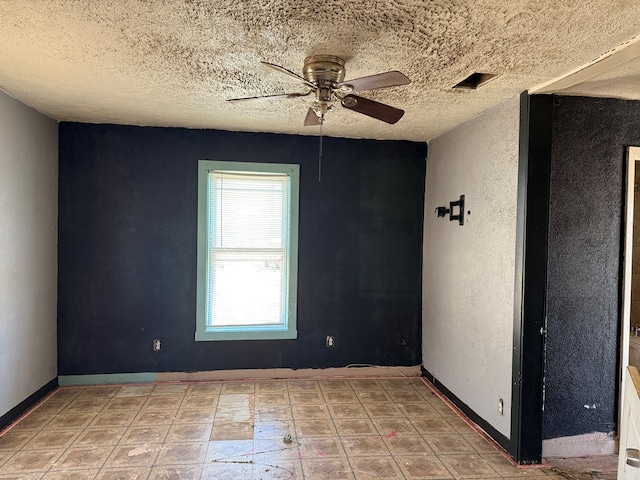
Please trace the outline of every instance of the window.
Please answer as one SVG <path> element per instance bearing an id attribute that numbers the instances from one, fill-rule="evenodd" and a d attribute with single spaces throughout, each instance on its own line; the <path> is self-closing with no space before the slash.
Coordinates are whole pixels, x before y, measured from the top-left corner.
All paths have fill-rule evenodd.
<path id="1" fill-rule="evenodd" d="M 297 241 L 299 165 L 206 161 L 200 161 L 198 175 L 198 259 L 196 341 L 219 340 L 284 339 L 296 338 Z"/>

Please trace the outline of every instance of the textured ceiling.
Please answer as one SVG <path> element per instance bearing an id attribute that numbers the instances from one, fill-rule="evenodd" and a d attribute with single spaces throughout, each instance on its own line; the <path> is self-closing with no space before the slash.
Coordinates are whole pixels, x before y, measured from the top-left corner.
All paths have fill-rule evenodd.
<path id="1" fill-rule="evenodd" d="M 640 3 L 635 0 L 584 0 L 577 2 L 558 0 L 384 0 L 296 0 L 171 0 L 159 1 L 139 0 L 1 0 L 0 5 L 0 90 L 58 120 L 292 133 L 317 135 L 320 127 L 303 127 L 303 120 L 311 97 L 234 103 L 224 101 L 229 98 L 306 91 L 296 80 L 261 65 L 260 61 L 275 63 L 301 74 L 304 57 L 322 52 L 346 59 L 346 79 L 400 69 L 412 80 L 411 85 L 365 92 L 361 95 L 407 110 L 404 118 L 392 126 L 337 106 L 327 114 L 323 133 L 335 136 L 419 140 L 429 140 L 489 108 L 535 86 L 561 77 L 640 34 Z M 475 71 L 501 74 L 477 90 L 452 90 L 452 86 Z M 610 85 L 611 79 L 603 78 L 601 83 Z"/>

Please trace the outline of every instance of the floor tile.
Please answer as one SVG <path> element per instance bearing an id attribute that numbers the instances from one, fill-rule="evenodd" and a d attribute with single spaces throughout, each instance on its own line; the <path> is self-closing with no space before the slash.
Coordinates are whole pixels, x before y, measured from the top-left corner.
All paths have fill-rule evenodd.
<path id="1" fill-rule="evenodd" d="M 61 455 L 65 451 L 62 449 L 51 449 L 49 450 L 41 450 L 21 451 L 14 454 L 0 469 L 0 473 L 25 473 L 46 472 Z"/>
<path id="2" fill-rule="evenodd" d="M 403 417 L 403 414 L 395 404 L 390 402 L 382 402 L 378 403 L 366 404 L 363 406 L 371 418 L 390 417 Z"/>
<path id="3" fill-rule="evenodd" d="M 83 470 L 65 471 L 51 471 L 42 477 L 42 480 L 94 480 L 99 470 L 93 469 L 81 469 Z"/>
<path id="4" fill-rule="evenodd" d="M 280 439 L 270 439 L 254 440 L 253 453 L 254 460 L 263 462 L 276 459 L 300 459 L 300 444 L 295 440 L 288 443 L 279 438 Z"/>
<path id="5" fill-rule="evenodd" d="M 356 395 L 359 401 L 365 404 L 375 404 L 386 403 L 391 404 L 392 402 L 391 398 L 389 397 L 387 393 L 381 390 L 376 390 L 374 391 L 356 391 Z"/>
<path id="6" fill-rule="evenodd" d="M 467 479 L 489 477 L 500 477 L 497 473 L 491 466 L 489 462 L 483 458 L 477 455 L 442 455 L 438 457 L 456 479 Z"/>
<path id="7" fill-rule="evenodd" d="M 202 409 L 213 410 L 217 404 L 219 397 L 218 395 L 189 395 L 185 396 L 181 405 L 181 409 Z"/>
<path id="8" fill-rule="evenodd" d="M 426 435 L 425 439 L 427 443 L 436 454 L 474 454 L 475 450 L 465 439 L 462 435 L 455 433 L 448 433 L 446 434 L 438 434 Z"/>
<path id="9" fill-rule="evenodd" d="M 214 421 L 210 436 L 210 440 L 214 441 L 231 440 L 250 440 L 254 438 L 254 422 L 241 422 L 222 420 Z"/>
<path id="10" fill-rule="evenodd" d="M 375 427 L 371 421 L 367 419 L 350 419 L 334 419 L 334 424 L 339 436 L 373 435 L 378 436 L 378 433 Z"/>
<path id="11" fill-rule="evenodd" d="M 151 469 L 143 467 L 129 467 L 125 468 L 104 468 L 97 475 L 95 480 L 145 480 L 149 475 Z"/>
<path id="12" fill-rule="evenodd" d="M 419 417 L 415 418 L 409 418 L 414 427 L 422 434 L 456 433 L 452 426 L 443 418 L 435 417 Z"/>
<path id="13" fill-rule="evenodd" d="M 0 451 L 0 466 L 2 466 L 11 456 L 15 454 L 15 452 L 13 451 Z"/>
<path id="14" fill-rule="evenodd" d="M 313 380 L 291 380 L 287 382 L 289 392 L 320 392 L 320 386 L 317 381 Z"/>
<path id="15" fill-rule="evenodd" d="M 374 391 L 374 392 L 383 390 L 383 388 L 379 381 L 374 379 L 351 379 L 350 382 L 352 388 L 356 391 Z"/>
<path id="16" fill-rule="evenodd" d="M 358 437 L 342 437 L 341 441 L 348 457 L 352 457 L 365 456 L 369 457 L 374 456 L 385 456 L 390 455 L 390 453 L 384 442 L 383 438 L 379 436 L 362 436 Z"/>
<path id="17" fill-rule="evenodd" d="M 320 458 L 318 459 L 303 459 L 302 463 L 305 480 L 355 480 L 351 467 L 345 458 Z"/>
<path id="18" fill-rule="evenodd" d="M 379 434 L 386 438 L 389 438 L 401 434 L 417 434 L 418 432 L 408 419 L 391 417 L 391 418 L 386 417 L 384 418 L 374 418 L 372 421 Z"/>
<path id="19" fill-rule="evenodd" d="M 98 398 L 79 398 L 72 401 L 64 410 L 65 413 L 81 413 L 86 412 L 97 413 L 104 409 L 108 403 L 108 399 Z"/>
<path id="20" fill-rule="evenodd" d="M 335 391 L 327 391 L 323 393 L 327 403 L 332 404 L 354 404 L 359 402 L 357 395 L 351 391 L 346 391 L 339 390 Z"/>
<path id="21" fill-rule="evenodd" d="M 26 444 L 22 448 L 22 450 L 48 449 L 55 448 L 65 448 L 70 445 L 81 432 L 80 430 L 48 430 L 48 429 L 39 432 Z"/>
<path id="22" fill-rule="evenodd" d="M 36 407 L 35 412 L 42 414 L 54 415 L 59 413 L 63 410 L 69 405 L 70 401 L 57 401 L 53 399 L 50 399 Z"/>
<path id="23" fill-rule="evenodd" d="M 281 392 L 261 393 L 256 395 L 256 399 L 255 401 L 256 407 L 270 406 L 275 405 L 289 405 L 289 394 L 285 391 Z"/>
<path id="24" fill-rule="evenodd" d="M 299 420 L 319 420 L 323 419 L 330 420 L 330 414 L 328 409 L 326 405 L 322 404 L 323 405 L 293 405 L 292 410 L 294 419 Z"/>
<path id="25" fill-rule="evenodd" d="M 210 464 L 205 464 L 202 472 L 201 479 L 204 480 L 251 480 L 254 476 L 254 472 L 256 468 L 253 464 L 233 463 L 215 462 Z"/>
<path id="26" fill-rule="evenodd" d="M 48 423 L 55 418 L 55 415 L 44 414 L 40 414 L 33 412 L 35 413 L 30 414 L 23 418 L 12 426 L 12 431 L 27 430 L 39 430 L 44 427 Z"/>
<path id="27" fill-rule="evenodd" d="M 288 388 L 286 381 L 262 381 L 260 382 L 256 382 L 255 387 L 255 393 L 258 394 L 270 393 L 287 392 Z"/>
<path id="28" fill-rule="evenodd" d="M 104 427 L 127 426 L 131 424 L 137 413 L 134 409 L 129 411 L 115 411 L 101 412 L 97 414 L 91 423 L 91 427 Z"/>
<path id="29" fill-rule="evenodd" d="M 109 445 L 105 446 L 96 446 L 74 447 L 69 448 L 56 462 L 52 470 L 74 470 L 98 468 L 102 466 L 113 450 L 114 446 Z"/>
<path id="30" fill-rule="evenodd" d="M 118 397 L 143 396 L 147 396 L 153 391 L 155 387 L 152 383 L 148 385 L 126 385 L 121 387 L 118 391 L 115 396 Z"/>
<path id="31" fill-rule="evenodd" d="M 231 382 L 222 384 L 221 395 L 232 394 L 255 394 L 255 383 L 251 382 Z"/>
<path id="32" fill-rule="evenodd" d="M 120 445 L 135 444 L 162 443 L 167 435 L 169 429 L 169 425 L 159 425 L 155 426 L 151 425 L 144 425 L 142 426 L 133 426 L 129 427 L 120 441 Z"/>
<path id="33" fill-rule="evenodd" d="M 435 408 L 431 405 L 423 401 L 424 402 L 418 403 L 407 403 L 403 402 L 397 404 L 398 407 L 404 415 L 410 418 L 421 417 L 442 417 L 441 413 Z"/>
<path id="34" fill-rule="evenodd" d="M 301 461 L 297 459 L 274 459 L 270 460 L 257 458 L 254 461 L 255 470 L 253 479 L 258 480 L 281 479 L 302 479 L 303 477 Z"/>
<path id="35" fill-rule="evenodd" d="M 290 406 L 280 405 L 275 406 L 256 406 L 255 410 L 254 417 L 256 421 L 279 420 L 284 420 L 293 418 L 292 410 Z"/>
<path id="36" fill-rule="evenodd" d="M 165 395 L 161 395 L 151 396 L 147 397 L 146 401 L 142 407 L 146 410 L 158 410 L 171 409 L 176 410 L 180 407 L 185 395 L 167 394 Z"/>
<path id="37" fill-rule="evenodd" d="M 189 387 L 189 383 L 164 383 L 155 385 L 151 393 L 152 395 L 163 394 L 182 394 L 186 393 Z"/>
<path id="38" fill-rule="evenodd" d="M 32 438 L 37 434 L 37 430 L 30 431 L 18 430 L 11 429 L 5 432 L 0 438 L 0 451 L 4 451 L 6 450 L 13 451 L 17 451 L 24 445 Z"/>
<path id="39" fill-rule="evenodd" d="M 166 443 L 201 441 L 208 441 L 210 438 L 212 426 L 211 424 L 176 424 L 171 427 L 165 439 Z"/>
<path id="40" fill-rule="evenodd" d="M 293 421 L 286 421 L 276 420 L 274 421 L 258 422 L 257 420 L 254 424 L 254 438 L 257 439 L 274 439 L 272 438 L 282 439 L 288 434 L 295 438 L 295 432 L 293 426 Z"/>
<path id="41" fill-rule="evenodd" d="M 198 395 L 219 394 L 223 385 L 219 382 L 211 383 L 201 383 L 197 382 L 190 384 L 187 390 L 187 395 Z"/>
<path id="42" fill-rule="evenodd" d="M 298 438 L 302 438 L 320 436 L 334 436 L 338 434 L 331 420 L 323 419 L 325 420 L 295 420 L 295 427 Z"/>
<path id="43" fill-rule="evenodd" d="M 90 422 L 94 420 L 97 414 L 91 413 L 61 413 L 55 417 L 52 421 L 47 424 L 44 428 L 48 430 L 69 429 L 83 429 L 88 426 Z"/>
<path id="44" fill-rule="evenodd" d="M 106 462 L 104 466 L 108 468 L 121 467 L 133 467 L 152 466 L 160 450 L 161 446 L 157 444 L 143 444 L 141 445 L 128 445 L 116 447 Z"/>
<path id="45" fill-rule="evenodd" d="M 136 415 L 131 425 L 148 425 L 171 424 L 175 419 L 178 411 L 173 409 L 167 410 L 143 410 Z"/>
<path id="46" fill-rule="evenodd" d="M 73 443 L 73 445 L 79 447 L 83 446 L 112 445 L 116 445 L 121 439 L 128 427 L 112 427 L 110 428 L 88 428 L 79 435 Z"/>
<path id="47" fill-rule="evenodd" d="M 442 462 L 434 455 L 418 455 L 416 456 L 399 456 L 395 457 L 396 462 L 400 469 L 408 480 L 436 480 L 453 479 L 452 475 Z"/>
<path id="48" fill-rule="evenodd" d="M 391 390 L 387 392 L 392 401 L 399 403 L 420 403 L 425 401 L 423 399 L 412 387 L 410 391 L 395 391 Z"/>
<path id="49" fill-rule="evenodd" d="M 325 380 L 319 380 L 318 384 L 323 392 L 336 391 L 348 391 L 352 392 L 351 382 L 349 380 L 337 379 L 329 379 Z"/>
<path id="50" fill-rule="evenodd" d="M 556 459 L 546 468 L 518 468 L 505 458 L 497 446 L 483 437 L 418 378 L 311 379 L 205 382 L 86 387 L 66 387 L 58 390 L 0 436 L 0 480 L 181 480 L 212 479 L 266 480 L 270 479 L 341 480 L 385 479 L 390 480 L 464 479 L 567 478 L 594 480 L 590 472 L 597 470 L 598 479 L 607 480 L 616 478 L 617 456 L 570 460 Z"/>
<path id="51" fill-rule="evenodd" d="M 112 399 L 107 402 L 104 408 L 105 411 L 137 410 L 138 410 L 142 407 L 146 400 L 146 397 L 116 397 Z"/>
<path id="52" fill-rule="evenodd" d="M 404 480 L 404 477 L 400 471 L 392 457 L 378 457 L 372 458 L 366 457 L 362 457 L 351 459 L 350 462 L 356 480 L 370 480 L 374 479 L 387 480 Z"/>
<path id="53" fill-rule="evenodd" d="M 194 465 L 178 465 L 156 466 L 152 469 L 148 480 L 199 480 L 202 469 L 202 464 L 198 464 Z"/>
<path id="54" fill-rule="evenodd" d="M 345 457 L 345 452 L 340 440 L 336 437 L 317 437 L 315 438 L 306 438 L 300 441 L 299 455 L 301 459 L 305 459 L 341 457 Z"/>
<path id="55" fill-rule="evenodd" d="M 327 406 L 330 414 L 332 418 L 368 418 L 367 413 L 364 408 L 360 403 L 347 403 L 345 404 L 336 404 Z"/>
<path id="56" fill-rule="evenodd" d="M 409 455 L 430 454 L 434 453 L 420 435 L 402 434 L 384 438 L 384 441 L 390 451 L 394 455 Z"/>
<path id="57" fill-rule="evenodd" d="M 214 416 L 214 410 L 196 409 L 185 409 L 184 407 L 177 411 L 174 421 L 175 424 L 192 423 L 209 423 L 213 422 Z"/>
<path id="58" fill-rule="evenodd" d="M 156 465 L 180 465 L 203 464 L 208 446 L 206 442 L 196 442 L 194 443 L 177 443 L 165 444 L 163 445 L 155 462 Z"/>
<path id="59" fill-rule="evenodd" d="M 322 394 L 319 389 L 316 391 L 297 391 L 289 392 L 290 401 L 292 405 L 300 406 L 309 404 L 316 405 L 323 405 L 326 403 Z"/>
<path id="60" fill-rule="evenodd" d="M 4 474 L 0 473 L 0 480 L 39 480 L 43 478 L 43 474 L 41 471 L 40 473 L 36 473 L 14 474 Z"/>
<path id="61" fill-rule="evenodd" d="M 215 462 L 236 460 L 244 462 L 251 460 L 254 452 L 254 444 L 253 440 L 240 440 L 236 441 L 210 441 L 208 444 L 205 460 L 205 464 Z"/>

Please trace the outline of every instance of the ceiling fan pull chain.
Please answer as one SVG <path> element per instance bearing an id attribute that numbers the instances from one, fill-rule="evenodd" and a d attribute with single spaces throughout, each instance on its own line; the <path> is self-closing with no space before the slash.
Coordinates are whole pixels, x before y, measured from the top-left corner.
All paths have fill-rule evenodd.
<path id="1" fill-rule="evenodd" d="M 318 170 L 318 178 L 319 184 L 321 181 L 321 175 L 322 157 L 323 135 L 323 122 L 321 119 L 320 126 L 320 138 L 319 149 Z"/>

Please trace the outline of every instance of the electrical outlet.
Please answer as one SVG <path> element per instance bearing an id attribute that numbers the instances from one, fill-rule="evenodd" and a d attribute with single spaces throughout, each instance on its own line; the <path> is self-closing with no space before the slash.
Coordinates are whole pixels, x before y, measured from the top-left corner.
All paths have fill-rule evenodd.
<path id="1" fill-rule="evenodd" d="M 504 403 L 503 399 L 500 398 L 498 401 L 498 412 L 500 415 L 504 415 Z"/>
<path id="2" fill-rule="evenodd" d="M 326 347 L 329 348 L 333 348 L 335 345 L 335 340 L 334 336 L 332 336 L 328 335 L 326 338 Z"/>
<path id="3" fill-rule="evenodd" d="M 157 339 L 153 340 L 153 351 L 157 351 L 156 352 L 161 350 L 161 341 Z"/>

